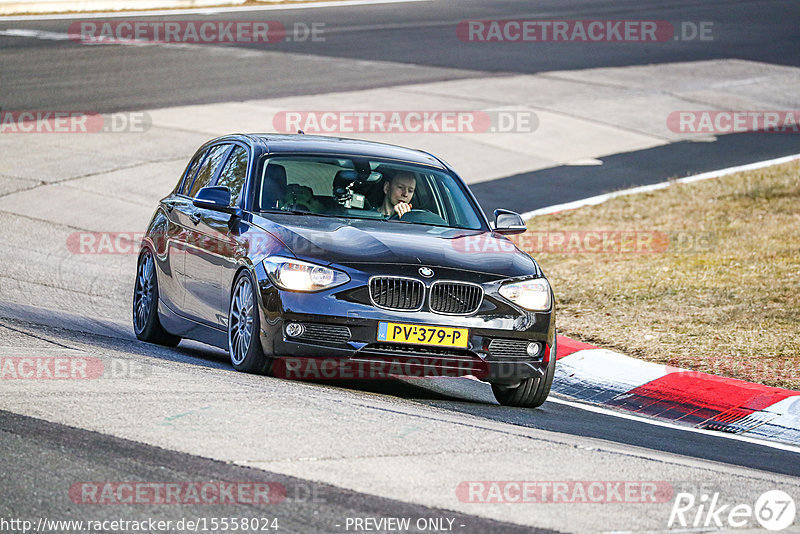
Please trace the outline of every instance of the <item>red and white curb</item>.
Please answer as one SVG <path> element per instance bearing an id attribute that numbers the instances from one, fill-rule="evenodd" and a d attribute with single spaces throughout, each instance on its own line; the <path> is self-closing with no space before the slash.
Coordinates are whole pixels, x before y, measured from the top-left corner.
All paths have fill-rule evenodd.
<path id="1" fill-rule="evenodd" d="M 800 391 L 779 388 L 638 360 L 610 350 L 603 349 L 558 335 L 558 362 L 552 388 L 552 392 L 582 401 L 706 430 L 714 430 L 796 444 L 800 443 Z"/>

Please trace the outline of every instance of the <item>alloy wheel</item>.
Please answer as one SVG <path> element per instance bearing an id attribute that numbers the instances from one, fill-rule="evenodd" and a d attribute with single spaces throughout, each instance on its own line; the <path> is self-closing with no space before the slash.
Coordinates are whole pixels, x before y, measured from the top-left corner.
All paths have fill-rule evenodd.
<path id="1" fill-rule="evenodd" d="M 249 350 L 253 332 L 253 300 L 251 283 L 247 277 L 242 277 L 236 287 L 231 303 L 229 322 L 229 350 L 232 362 L 237 365 L 241 364 L 247 356 Z"/>
<path id="2" fill-rule="evenodd" d="M 146 328 L 151 308 L 154 293 L 153 289 L 154 263 L 152 255 L 148 250 L 143 255 L 137 274 L 134 297 L 134 325 L 137 332 L 141 332 Z"/>

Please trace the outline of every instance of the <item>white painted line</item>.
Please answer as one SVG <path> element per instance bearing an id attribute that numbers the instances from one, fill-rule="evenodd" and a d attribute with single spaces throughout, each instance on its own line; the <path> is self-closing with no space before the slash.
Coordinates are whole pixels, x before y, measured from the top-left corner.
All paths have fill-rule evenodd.
<path id="1" fill-rule="evenodd" d="M 260 55 L 262 51 L 216 43 L 197 43 L 165 42 L 154 40 L 146 40 L 129 39 L 119 40 L 98 38 L 94 41 L 81 41 L 79 34 L 60 33 L 37 30 L 12 28 L 5 30 L 0 30 L 0 36 L 6 36 L 32 38 L 43 40 L 50 40 L 61 41 L 72 40 L 78 44 L 89 46 L 156 46 L 173 49 L 200 50 L 208 50 L 223 51 L 243 57 Z M 286 38 L 291 41 L 298 41 L 302 30 L 296 29 L 292 32 L 286 32 Z"/>
<path id="2" fill-rule="evenodd" d="M 564 163 L 565 166 L 598 166 L 603 165 L 603 161 L 599 159 L 593 158 L 581 158 Z"/>
<path id="3" fill-rule="evenodd" d="M 687 432 L 700 434 L 749 443 L 771 448 L 800 454 L 800 447 L 778 442 L 766 441 L 746 436 L 711 430 L 702 429 L 686 426 L 682 426 L 659 420 L 647 418 L 617 411 L 593 405 L 557 398 L 551 395 L 546 402 L 552 402 L 557 404 L 561 404 L 595 413 L 631 420 L 638 422 Z"/>
<path id="4" fill-rule="evenodd" d="M 595 196 L 572 202 L 550 206 L 523 213 L 522 218 L 527 219 L 537 216 L 575 209 L 590 205 L 597 205 L 617 197 L 663 189 L 675 184 L 691 183 L 703 180 L 720 177 L 739 172 L 757 169 L 789 162 L 800 159 L 800 154 L 796 154 L 779 158 L 707 172 L 670 181 L 649 185 L 636 187 Z"/>
<path id="5" fill-rule="evenodd" d="M 273 51 L 267 48 L 263 49 L 236 46 L 214 43 L 197 43 L 165 42 L 145 40 L 109 40 L 87 41 L 83 42 L 66 33 L 58 33 L 38 30 L 18 29 L 0 30 L 0 36 L 6 36 L 32 38 L 43 40 L 50 40 L 61 41 L 72 40 L 78 44 L 88 46 L 131 46 L 140 47 L 155 46 L 167 49 L 211 52 L 215 55 L 225 55 L 239 59 L 260 57 Z M 300 31 L 295 28 L 294 32 L 286 32 L 287 39 L 293 41 L 299 40 Z M 361 63 L 366 64 L 364 59 Z"/>
<path id="6" fill-rule="evenodd" d="M 18 37 L 36 38 L 42 40 L 57 40 L 55 41 L 69 40 L 70 38 L 69 34 L 35 30 L 23 29 L 9 29 L 7 30 L 0 30 L 0 35 Z"/>
<path id="7" fill-rule="evenodd" d="M 143 11 L 103 12 L 33 15 L 22 15 L 0 16 L 0 22 L 13 21 L 63 20 L 105 18 L 121 18 L 167 16 L 180 16 L 186 14 L 209 15 L 243 12 L 289 10 L 370 5 L 417 2 L 428 2 L 432 0 L 344 0 L 338 1 L 332 1 L 299 3 L 256 6 L 244 6 L 205 8 L 178 9 Z"/>

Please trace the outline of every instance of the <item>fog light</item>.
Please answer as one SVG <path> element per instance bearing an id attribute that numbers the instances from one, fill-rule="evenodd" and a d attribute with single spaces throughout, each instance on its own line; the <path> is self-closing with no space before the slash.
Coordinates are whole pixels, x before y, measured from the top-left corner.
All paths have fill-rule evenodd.
<path id="1" fill-rule="evenodd" d="M 299 337 L 304 334 L 305 328 L 302 324 L 296 323 L 288 323 L 285 329 L 287 336 L 292 337 Z"/>
<path id="2" fill-rule="evenodd" d="M 527 345 L 527 352 L 528 356 L 532 357 L 536 357 L 540 355 L 542 350 L 542 344 L 538 342 L 532 342 Z"/>

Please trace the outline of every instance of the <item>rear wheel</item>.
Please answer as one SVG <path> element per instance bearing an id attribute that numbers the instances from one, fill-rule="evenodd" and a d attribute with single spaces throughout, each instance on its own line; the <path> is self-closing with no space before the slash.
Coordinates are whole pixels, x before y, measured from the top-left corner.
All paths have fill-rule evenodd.
<path id="1" fill-rule="evenodd" d="M 259 337 L 260 323 L 255 288 L 250 273 L 244 269 L 237 278 L 231 296 L 228 325 L 228 341 L 229 355 L 233 366 L 236 370 L 246 372 L 258 374 L 270 374 L 272 366 L 272 359 L 267 357 L 263 352 Z"/>
<path id="2" fill-rule="evenodd" d="M 151 251 L 145 248 L 139 256 L 133 300 L 133 324 L 135 333 L 138 339 L 149 342 L 169 346 L 176 346 L 180 341 L 180 337 L 170 334 L 164 330 L 159 320 L 157 311 L 159 296 L 157 279 L 154 259 Z"/>
<path id="3" fill-rule="evenodd" d="M 556 361 L 556 348 L 554 343 L 553 349 L 548 356 L 549 358 L 545 376 L 538 378 L 531 378 L 523 379 L 519 385 L 514 387 L 509 387 L 496 384 L 492 384 L 492 389 L 495 397 L 500 404 L 507 406 L 527 407 L 534 408 L 541 406 L 548 397 L 554 377 Z"/>

